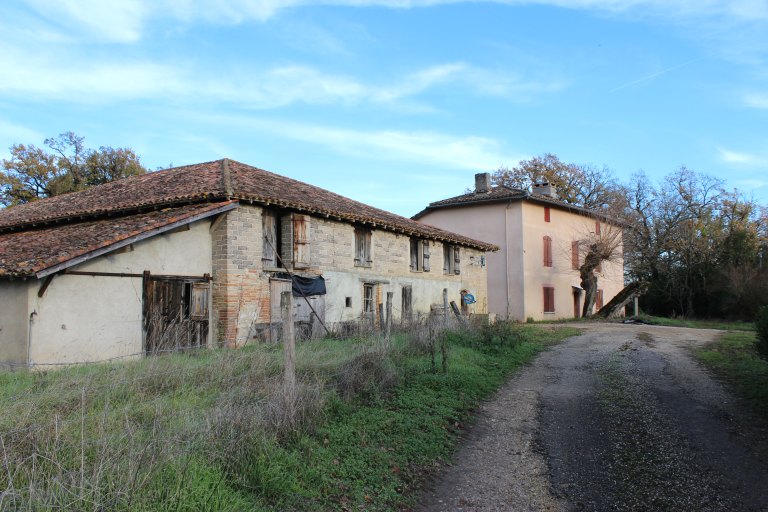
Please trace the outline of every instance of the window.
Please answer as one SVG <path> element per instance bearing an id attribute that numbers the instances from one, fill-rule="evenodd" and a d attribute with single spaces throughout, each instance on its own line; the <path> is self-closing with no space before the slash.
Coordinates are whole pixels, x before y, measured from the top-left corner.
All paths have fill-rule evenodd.
<path id="1" fill-rule="evenodd" d="M 453 274 L 457 275 L 460 274 L 460 247 L 455 245 L 445 243 L 443 246 L 444 263 L 443 268 L 444 274 L 448 275 Z"/>
<path id="2" fill-rule="evenodd" d="M 351 308 L 352 306 L 352 298 L 350 297 L 345 297 L 345 307 L 347 308 Z"/>
<path id="3" fill-rule="evenodd" d="M 554 291 L 554 287 L 550 286 L 543 286 L 543 297 L 544 313 L 554 313 L 555 311 Z"/>
<path id="4" fill-rule="evenodd" d="M 595 235 L 599 237 L 601 234 L 601 224 L 599 220 L 595 222 Z"/>
<path id="5" fill-rule="evenodd" d="M 429 260 L 430 256 L 429 245 L 429 241 L 417 239 L 410 239 L 410 267 L 411 271 L 420 272 L 418 271 L 429 272 L 430 270 L 430 265 Z"/>
<path id="6" fill-rule="evenodd" d="M 306 215 L 287 213 L 282 213 L 265 209 L 262 213 L 263 245 L 262 261 L 265 268 L 275 268 L 279 267 L 308 268 L 310 264 L 310 217 Z"/>
<path id="7" fill-rule="evenodd" d="M 579 258 L 579 241 L 573 241 L 571 251 L 572 252 L 571 256 L 572 270 L 579 270 L 580 263 Z"/>
<path id="8" fill-rule="evenodd" d="M 552 239 L 548 236 L 543 236 L 543 265 L 546 267 L 553 267 L 552 254 Z"/>
<path id="9" fill-rule="evenodd" d="M 597 312 L 598 311 L 603 307 L 603 290 L 599 288 L 596 292 L 595 307 Z"/>
<path id="10" fill-rule="evenodd" d="M 372 263 L 371 246 L 371 231 L 363 228 L 356 228 L 354 232 L 355 242 L 355 254 L 354 265 L 357 266 L 370 267 Z"/>
<path id="11" fill-rule="evenodd" d="M 375 294 L 374 292 L 375 284 L 365 283 L 363 286 L 363 315 L 364 319 L 373 322 L 375 318 Z"/>
<path id="12" fill-rule="evenodd" d="M 544 218 L 545 222 L 550 222 L 551 220 L 551 216 L 550 207 L 544 207 Z"/>

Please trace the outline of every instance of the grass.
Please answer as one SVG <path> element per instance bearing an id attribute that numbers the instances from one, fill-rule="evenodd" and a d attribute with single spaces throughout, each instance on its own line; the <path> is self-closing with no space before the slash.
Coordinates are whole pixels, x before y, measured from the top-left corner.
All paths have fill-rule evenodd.
<path id="1" fill-rule="evenodd" d="M 754 323 L 750 322 L 733 321 L 692 319 L 680 317 L 672 318 L 647 315 L 640 315 L 638 318 L 644 322 L 653 325 L 707 329 L 714 329 L 730 331 L 755 331 Z"/>
<path id="2" fill-rule="evenodd" d="M 756 334 L 752 332 L 729 331 L 724 334 L 720 340 L 706 347 L 695 352 L 697 357 L 717 374 L 732 385 L 738 394 L 743 397 L 755 412 L 764 419 L 768 421 L 768 362 L 759 357 L 755 348 Z"/>
<path id="3" fill-rule="evenodd" d="M 448 372 L 433 369 L 429 337 L 422 334 L 399 335 L 391 347 L 378 340 L 324 340 L 299 345 L 297 352 L 298 388 L 289 392 L 282 384 L 281 347 L 257 346 L 236 350 L 207 350 L 191 354 L 147 358 L 130 363 L 84 366 L 43 373 L 0 373 L 0 510 L 96 510 L 392 510 L 412 505 L 420 480 L 440 462 L 449 459 L 477 403 L 497 389 L 511 372 L 550 344 L 578 332 L 573 329 L 553 329 L 501 324 L 476 331 L 441 335 L 449 347 Z"/>

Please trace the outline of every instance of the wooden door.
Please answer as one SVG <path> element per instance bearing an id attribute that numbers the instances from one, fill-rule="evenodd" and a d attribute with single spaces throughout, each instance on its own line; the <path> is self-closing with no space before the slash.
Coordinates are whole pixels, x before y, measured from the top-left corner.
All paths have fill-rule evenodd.
<path id="1" fill-rule="evenodd" d="M 144 282 L 143 316 L 145 337 L 144 348 L 146 354 L 154 354 L 207 346 L 208 345 L 210 284 L 203 279 L 188 279 L 146 276 Z"/>

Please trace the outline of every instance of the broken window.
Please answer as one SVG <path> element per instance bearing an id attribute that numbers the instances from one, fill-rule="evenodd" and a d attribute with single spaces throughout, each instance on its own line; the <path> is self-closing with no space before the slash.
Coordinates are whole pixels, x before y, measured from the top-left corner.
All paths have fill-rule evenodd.
<path id="1" fill-rule="evenodd" d="M 555 313 L 554 287 L 550 286 L 543 286 L 543 297 L 544 313 Z"/>
<path id="2" fill-rule="evenodd" d="M 449 244 L 443 244 L 443 256 L 444 261 L 443 270 L 445 274 L 460 274 L 460 246 Z"/>
<path id="3" fill-rule="evenodd" d="M 308 268 L 310 264 L 310 216 L 292 213 L 281 213 L 277 211 L 264 209 L 262 215 L 263 241 L 263 264 L 265 268 L 276 268 L 280 267 L 295 268 Z"/>
<path id="4" fill-rule="evenodd" d="M 363 286 L 363 318 L 369 321 L 373 322 L 375 318 L 375 284 L 365 283 Z"/>
<path id="5" fill-rule="evenodd" d="M 426 272 L 430 272 L 430 265 L 429 260 L 430 256 L 429 247 L 429 240 L 411 239 L 410 242 L 410 269 L 417 272 L 421 271 Z"/>
<path id="6" fill-rule="evenodd" d="M 552 239 L 548 236 L 543 236 L 543 265 L 546 267 L 553 267 L 552 252 Z"/>
<path id="7" fill-rule="evenodd" d="M 355 240 L 355 252 L 354 265 L 368 267 L 372 265 L 371 242 L 371 231 L 363 228 L 355 228 L 354 234 Z"/>

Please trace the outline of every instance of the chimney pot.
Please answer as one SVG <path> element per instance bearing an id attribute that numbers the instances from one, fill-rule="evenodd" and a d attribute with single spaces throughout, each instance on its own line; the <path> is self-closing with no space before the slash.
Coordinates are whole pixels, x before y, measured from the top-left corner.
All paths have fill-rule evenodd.
<path id="1" fill-rule="evenodd" d="M 486 193 L 490 191 L 491 185 L 491 179 L 489 173 L 476 173 L 475 176 L 475 193 Z"/>

